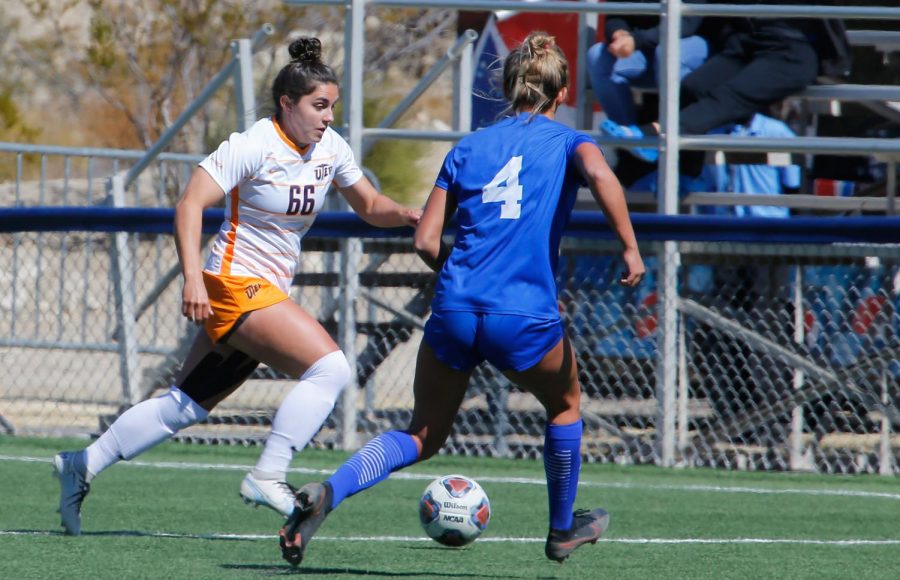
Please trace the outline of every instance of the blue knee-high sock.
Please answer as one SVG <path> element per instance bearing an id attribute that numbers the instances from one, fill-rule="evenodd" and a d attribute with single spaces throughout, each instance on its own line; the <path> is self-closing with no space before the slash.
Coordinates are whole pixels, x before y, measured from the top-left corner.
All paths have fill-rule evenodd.
<path id="1" fill-rule="evenodd" d="M 544 448 L 544 461 L 549 503 L 550 528 L 560 530 L 568 530 L 572 524 L 572 512 L 576 496 L 581 460 L 580 452 L 583 424 L 581 420 L 574 423 L 565 425 L 549 424 L 546 429 Z"/>
<path id="2" fill-rule="evenodd" d="M 333 498 L 331 508 L 334 509 L 344 499 L 370 487 L 387 478 L 390 473 L 416 462 L 419 453 L 414 440 L 409 434 L 398 431 L 391 431 L 382 434 L 371 440 L 342 465 L 327 481 L 333 490 Z"/>

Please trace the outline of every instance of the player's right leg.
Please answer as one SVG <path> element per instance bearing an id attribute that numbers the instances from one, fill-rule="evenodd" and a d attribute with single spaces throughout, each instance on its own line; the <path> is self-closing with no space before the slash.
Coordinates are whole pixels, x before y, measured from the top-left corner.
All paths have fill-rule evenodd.
<path id="1" fill-rule="evenodd" d="M 60 453 L 53 458 L 54 471 L 60 483 L 60 497 L 59 510 L 66 534 L 79 535 L 81 528 L 81 506 L 90 489 L 92 479 L 107 468 L 121 460 L 129 460 L 169 438 L 179 431 L 206 418 L 209 411 L 225 395 L 234 390 L 259 363 L 226 346 L 214 346 L 205 332 L 200 332 L 195 340 L 175 383 L 164 395 L 145 400 L 128 409 L 93 443 L 83 450 Z"/>
<path id="2" fill-rule="evenodd" d="M 91 445 L 80 451 L 65 451 L 53 457 L 53 467 L 60 484 L 59 511 L 66 534 L 76 536 L 81 533 L 81 505 L 90 490 L 90 481 L 103 470 L 123 459 L 129 460 L 169 438 L 182 429 L 204 419 L 207 415 L 207 411 L 194 402 L 177 387 L 173 386 L 166 394 L 141 402 L 126 411 Z"/>
<path id="3" fill-rule="evenodd" d="M 414 387 L 414 412 L 409 428 L 405 431 L 391 431 L 377 436 L 360 449 L 323 483 L 312 483 L 302 487 L 297 496 L 297 507 L 279 533 L 283 558 L 295 566 L 302 561 L 309 542 L 328 514 L 347 498 L 373 486 L 387 478 L 389 474 L 413 463 L 427 459 L 437 452 L 449 436 L 455 416 L 466 390 L 472 369 L 458 370 L 442 362 L 428 344 L 423 340 L 418 354 Z"/>

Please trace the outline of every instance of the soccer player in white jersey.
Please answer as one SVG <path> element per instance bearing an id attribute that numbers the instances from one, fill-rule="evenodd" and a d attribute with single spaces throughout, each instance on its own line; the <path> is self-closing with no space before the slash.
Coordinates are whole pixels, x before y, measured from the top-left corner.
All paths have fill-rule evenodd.
<path id="1" fill-rule="evenodd" d="M 304 448 L 326 419 L 352 372 L 343 353 L 318 321 L 290 298 L 288 292 L 298 265 L 302 238 L 313 223 L 332 182 L 362 219 L 378 227 L 416 226 L 421 210 L 407 208 L 378 193 L 361 172 L 347 143 L 330 127 L 339 93 L 336 73 L 321 60 L 321 42 L 315 38 L 299 38 L 288 47 L 292 61 L 281 69 L 273 84 L 274 116 L 260 120 L 244 133 L 234 134 L 196 168 L 175 210 L 175 235 L 184 281 L 181 314 L 202 327 L 171 389 L 164 395 L 141 402 L 123 413 L 95 442 L 82 451 L 58 453 L 52 461 L 61 486 L 59 509 L 66 534 L 80 534 L 80 509 L 94 476 L 121 459 L 129 460 L 206 417 L 213 407 L 241 385 L 261 362 L 299 379 L 277 410 L 259 462 L 241 483 L 240 494 L 246 502 L 267 506 L 287 517 L 294 508 L 294 491 L 285 478 L 294 451 Z M 225 218 L 205 265 L 201 266 L 200 245 L 202 210 L 218 205 L 225 198 Z"/>

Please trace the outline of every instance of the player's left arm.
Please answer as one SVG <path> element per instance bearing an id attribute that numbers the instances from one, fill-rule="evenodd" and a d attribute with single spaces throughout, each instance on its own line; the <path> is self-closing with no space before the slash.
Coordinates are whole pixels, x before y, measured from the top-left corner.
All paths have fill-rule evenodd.
<path id="1" fill-rule="evenodd" d="M 623 247 L 623 257 L 627 270 L 620 281 L 624 285 L 635 286 L 645 274 L 645 268 L 638 247 L 622 186 L 613 172 L 609 167 L 596 144 L 587 142 L 579 143 L 575 151 L 575 163 L 589 187 L 593 196 L 601 207 L 611 227 L 618 237 Z"/>
<path id="2" fill-rule="evenodd" d="M 419 209 L 406 207 L 379 193 L 367 178 L 363 176 L 352 185 L 338 189 L 348 202 L 351 207 L 363 220 L 372 225 L 384 228 L 406 226 L 415 227 L 418 223 L 422 213 Z"/>
<path id="3" fill-rule="evenodd" d="M 419 257 L 434 271 L 440 270 L 450 253 L 450 249 L 443 241 L 443 232 L 447 223 L 456 211 L 457 205 L 455 197 L 442 188 L 435 186 L 430 194 L 420 221 L 416 229 L 414 240 L 414 248 Z"/>

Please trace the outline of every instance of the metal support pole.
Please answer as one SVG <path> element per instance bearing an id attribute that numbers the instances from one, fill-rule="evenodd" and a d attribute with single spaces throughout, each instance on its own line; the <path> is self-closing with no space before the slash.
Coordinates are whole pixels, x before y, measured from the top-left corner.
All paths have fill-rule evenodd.
<path id="1" fill-rule="evenodd" d="M 675 428 L 677 376 L 678 301 L 677 274 L 680 258 L 676 242 L 667 241 L 660 244 L 658 256 L 658 297 L 657 314 L 659 322 L 657 333 L 657 346 L 656 393 L 658 405 L 656 443 L 658 465 L 668 467 L 674 465 L 676 436 Z M 664 0 L 660 26 L 664 62 L 660 87 L 660 122 L 661 128 L 658 190 L 659 194 L 658 211 L 662 214 L 675 216 L 678 212 L 678 148 L 680 45 L 681 17 L 681 0 Z"/>
<path id="2" fill-rule="evenodd" d="M 891 440 L 892 429 L 891 420 L 887 412 L 883 412 L 880 425 L 879 464 L 879 474 L 885 476 L 893 476 L 893 457 L 891 451 Z M 885 411 L 891 403 L 889 396 L 889 381 L 887 369 L 883 369 L 881 373 L 881 401 Z"/>
<path id="3" fill-rule="evenodd" d="M 587 90 L 588 80 L 586 56 L 588 50 L 596 40 L 596 33 L 598 21 L 598 13 L 588 13 L 580 12 L 578 16 L 577 66 L 575 72 L 576 101 L 575 106 L 575 128 L 582 130 L 591 130 L 593 122 L 593 99 L 589 98 Z M 588 4 L 596 4 L 598 0 L 581 0 Z M 595 95 L 593 87 L 590 95 Z M 593 35 L 588 33 L 594 31 Z"/>
<path id="4" fill-rule="evenodd" d="M 687 369 L 686 331 L 683 313 L 678 312 L 678 381 L 677 404 L 677 452 L 683 463 L 688 444 L 689 402 L 689 385 Z"/>
<path id="5" fill-rule="evenodd" d="M 358 270 L 362 247 L 360 238 L 346 238 L 341 240 L 340 263 L 340 284 L 341 288 L 338 325 L 339 343 L 351 368 L 351 377 L 344 391 L 342 399 L 342 448 L 348 451 L 358 448 L 357 428 L 358 382 L 356 347 L 356 304 L 359 292 L 359 281 Z M 347 106 L 349 110 L 349 144 L 358 161 L 362 162 L 363 98 L 363 51 L 365 35 L 364 20 L 365 0 L 351 0 L 349 50 L 349 74 L 347 91 L 348 99 Z"/>
<path id="6" fill-rule="evenodd" d="M 658 213 L 668 215 L 676 215 L 678 210 L 679 143 L 680 97 L 680 72 L 681 0 L 663 0 L 664 11 L 661 15 L 660 30 L 664 64 L 660 69 L 659 122 L 661 127 L 658 187 Z"/>
<path id="7" fill-rule="evenodd" d="M 677 349 L 678 331 L 678 315 L 677 274 L 679 266 L 680 256 L 675 242 L 663 242 L 658 253 L 658 294 L 661 298 L 656 306 L 658 322 L 657 336 L 656 394 L 657 400 L 656 439 L 657 461 L 660 466 L 669 467 L 675 465 L 676 421 L 676 397 L 678 373 Z"/>
<path id="8" fill-rule="evenodd" d="M 140 401 L 140 374 L 138 348 L 136 333 L 134 267 L 132 253 L 128 242 L 129 234 L 125 232 L 116 232 L 113 236 L 113 242 L 110 247 L 111 273 L 114 285 L 116 315 L 118 320 L 117 326 L 120 330 L 116 337 L 120 361 L 120 373 L 122 384 L 123 404 L 132 405 Z M 125 175 L 119 172 L 109 180 L 109 195 L 115 207 L 125 207 Z"/>
<path id="9" fill-rule="evenodd" d="M 237 131 L 242 132 L 248 129 L 256 120 L 256 106 L 253 81 L 252 50 L 251 41 L 247 39 L 241 39 L 233 42 L 231 46 L 237 64 L 234 68 L 234 88 L 236 101 Z"/>
<path id="10" fill-rule="evenodd" d="M 803 405 L 797 405 L 792 410 L 790 445 L 790 468 L 795 471 L 802 470 L 811 470 L 813 466 L 803 442 L 803 435 L 805 424 Z M 793 338 L 800 351 L 805 338 L 802 284 L 803 284 L 801 266 L 795 266 L 793 303 L 794 301 L 794 315 L 793 319 L 794 329 Z M 803 369 L 795 368 L 793 372 L 793 387 L 796 392 L 803 389 L 805 378 Z"/>
<path id="11" fill-rule="evenodd" d="M 453 66 L 453 83 L 454 89 L 452 127 L 458 131 L 471 131 L 472 113 L 472 89 L 474 77 L 473 61 L 474 41 L 478 34 L 471 30 L 466 30 L 458 42 L 465 41 L 458 53 Z"/>

